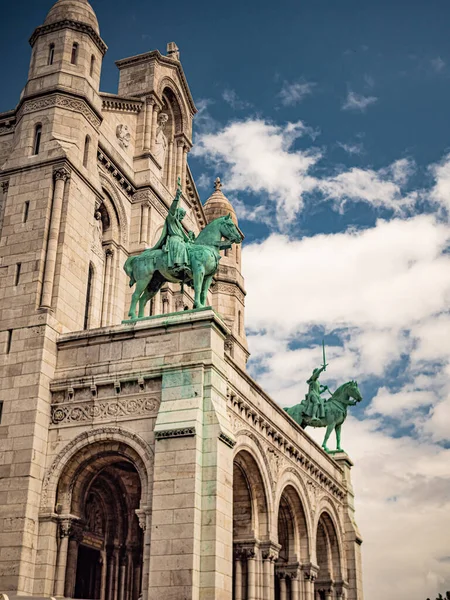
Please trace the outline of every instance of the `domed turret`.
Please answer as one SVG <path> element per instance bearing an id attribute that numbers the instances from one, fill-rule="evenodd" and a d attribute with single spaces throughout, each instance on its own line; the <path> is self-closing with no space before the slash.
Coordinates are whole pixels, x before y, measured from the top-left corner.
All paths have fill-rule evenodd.
<path id="1" fill-rule="evenodd" d="M 204 206 L 204 210 L 208 223 L 217 218 L 229 214 L 230 214 L 235 225 L 238 225 L 236 214 L 232 205 L 223 193 L 221 189 L 222 188 L 222 184 L 218 176 L 215 181 L 215 190 L 206 202 Z"/>
<path id="2" fill-rule="evenodd" d="M 93 9 L 87 0 L 58 0 L 50 10 L 44 23 L 44 26 L 66 20 L 70 20 L 75 21 L 89 25 L 99 34 L 99 26 L 97 18 Z"/>

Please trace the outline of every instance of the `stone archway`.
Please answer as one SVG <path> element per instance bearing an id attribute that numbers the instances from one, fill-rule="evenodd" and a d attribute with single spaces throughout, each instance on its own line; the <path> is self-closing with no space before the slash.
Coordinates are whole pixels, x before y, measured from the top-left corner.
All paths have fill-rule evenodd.
<path id="1" fill-rule="evenodd" d="M 146 502 L 148 486 L 147 475 L 148 467 L 134 448 L 122 442 L 106 441 L 94 441 L 75 452 L 60 471 L 55 496 L 56 510 L 59 514 L 57 557 L 54 588 L 54 595 L 76 598 L 103 600 L 138 600 L 143 589 L 142 581 L 148 579 L 148 565 L 144 566 L 144 535 L 137 515 L 141 513 L 142 501 Z"/>
<path id="2" fill-rule="evenodd" d="M 324 511 L 320 516 L 317 526 L 316 537 L 316 557 L 319 570 L 317 578 L 315 582 L 315 595 L 318 600 L 332 600 L 341 596 L 342 579 L 341 558 L 341 551 L 337 533 L 333 521 L 328 513 Z"/>

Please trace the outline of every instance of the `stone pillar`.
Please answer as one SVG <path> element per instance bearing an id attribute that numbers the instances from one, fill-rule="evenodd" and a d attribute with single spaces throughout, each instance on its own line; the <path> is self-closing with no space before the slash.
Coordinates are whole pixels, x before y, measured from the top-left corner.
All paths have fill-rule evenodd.
<path id="1" fill-rule="evenodd" d="M 234 600 L 243 600 L 242 593 L 242 554 L 240 550 L 235 550 L 235 569 L 234 592 Z"/>
<path id="2" fill-rule="evenodd" d="M 113 547 L 108 547 L 107 550 L 108 580 L 108 599 L 112 600 L 113 596 L 114 588 L 114 575 L 115 571 L 114 566 L 114 551 Z"/>
<path id="3" fill-rule="evenodd" d="M 108 568 L 107 554 L 105 550 L 104 549 L 101 553 L 102 566 L 101 581 L 101 595 L 100 600 L 106 600 L 107 576 L 107 566 Z"/>
<path id="4" fill-rule="evenodd" d="M 283 572 L 278 572 L 279 581 L 280 597 L 279 595 L 280 600 L 287 600 L 287 593 L 286 578 L 286 574 Z"/>
<path id="5" fill-rule="evenodd" d="M 70 518 L 61 518 L 59 525 L 59 531 L 60 541 L 57 558 L 55 579 L 54 594 L 56 597 L 63 598 L 65 590 L 65 582 L 67 563 L 68 556 L 69 538 L 72 521 Z"/>
<path id="6" fill-rule="evenodd" d="M 328 600 L 333 600 L 333 590 L 332 586 L 331 586 L 327 588 L 325 592 L 325 599 Z"/>
<path id="7" fill-rule="evenodd" d="M 118 600 L 119 596 L 119 550 L 116 546 L 113 553 L 114 555 L 114 591 L 113 600 Z"/>
<path id="8" fill-rule="evenodd" d="M 125 588 L 127 576 L 127 555 L 125 552 L 120 558 L 120 571 L 119 576 L 120 580 L 119 595 L 119 600 L 125 600 Z"/>
<path id="9" fill-rule="evenodd" d="M 5 211 L 9 186 L 9 181 L 5 181 L 1 183 L 2 193 L 2 201 L 0 204 L 0 232 L 1 230 L 2 225 L 3 221 L 3 218 Z"/>
<path id="10" fill-rule="evenodd" d="M 315 585 L 314 584 L 318 574 L 319 568 L 311 563 L 301 567 L 303 572 L 304 578 L 304 592 L 305 600 L 314 600 L 315 597 L 314 592 Z"/>
<path id="11" fill-rule="evenodd" d="M 149 223 L 150 205 L 150 201 L 146 201 L 142 204 L 141 215 L 141 237 L 140 242 L 146 245 L 150 244 L 149 243 Z"/>
<path id="12" fill-rule="evenodd" d="M 77 565 L 79 544 L 82 538 L 83 533 L 81 527 L 79 526 L 72 526 L 71 535 L 69 541 L 67 562 L 65 584 L 65 590 L 64 594 L 66 597 L 73 598 L 75 589 L 77 569 Z"/>
<path id="13" fill-rule="evenodd" d="M 158 106 L 154 103 L 152 114 L 151 136 L 151 148 L 153 153 L 155 150 L 155 143 L 158 124 L 158 115 L 160 110 Z"/>
<path id="14" fill-rule="evenodd" d="M 344 584 L 348 584 L 348 600 L 363 600 L 362 569 L 361 548 L 362 538 L 355 520 L 354 493 L 351 478 L 351 470 L 353 463 L 349 457 L 344 451 L 333 455 L 334 459 L 343 470 L 343 483 L 347 490 L 347 494 L 344 500 L 344 524 L 345 528 L 344 539 L 344 545 L 346 554 L 348 579 Z"/>
<path id="15" fill-rule="evenodd" d="M 252 550 L 247 550 L 247 600 L 257 600 L 256 595 L 256 567 L 255 552 Z"/>
<path id="16" fill-rule="evenodd" d="M 187 159 L 188 149 L 186 145 L 184 145 L 183 149 L 182 168 L 181 183 L 183 192 L 186 192 L 186 187 L 187 167 Z"/>
<path id="17" fill-rule="evenodd" d="M 173 159 L 174 161 L 173 152 L 174 144 L 173 140 L 170 140 L 168 146 L 168 170 L 166 175 L 167 179 L 166 180 L 166 184 L 170 191 L 174 189 L 173 172 Z"/>
<path id="18" fill-rule="evenodd" d="M 105 259 L 104 282 L 103 292 L 102 315 L 101 325 L 105 326 L 110 324 L 110 311 L 112 284 L 112 279 L 114 264 L 114 248 L 108 248 L 105 253 Z"/>
<path id="19" fill-rule="evenodd" d="M 154 104 L 155 104 L 153 99 L 147 99 L 145 106 L 145 113 L 144 136 L 144 151 L 150 151 L 152 147 L 151 145 L 152 127 L 153 116 Z"/>
<path id="20" fill-rule="evenodd" d="M 41 307 L 47 308 L 51 308 L 54 279 L 56 267 L 56 261 L 63 203 L 65 184 L 70 176 L 69 171 L 64 167 L 54 171 L 55 184 L 53 194 L 53 199 L 45 263 L 42 292 L 41 301 Z"/>
<path id="21" fill-rule="evenodd" d="M 177 151 L 176 170 L 175 179 L 176 181 L 179 176 L 181 180 L 182 190 L 183 188 L 183 178 L 182 180 L 183 172 L 183 166 L 184 148 L 184 144 L 183 140 L 178 139 L 177 142 Z"/>
<path id="22" fill-rule="evenodd" d="M 144 533 L 143 547 L 142 564 L 140 572 L 140 590 L 142 594 L 142 600 L 147 600 L 148 597 L 149 585 L 150 555 L 151 518 L 152 512 L 150 507 L 143 507 L 143 508 L 136 510 L 136 512 L 140 526 Z"/>
<path id="23" fill-rule="evenodd" d="M 298 576 L 298 573 L 292 573 L 291 576 L 291 600 L 301 600 L 300 593 L 300 588 Z"/>

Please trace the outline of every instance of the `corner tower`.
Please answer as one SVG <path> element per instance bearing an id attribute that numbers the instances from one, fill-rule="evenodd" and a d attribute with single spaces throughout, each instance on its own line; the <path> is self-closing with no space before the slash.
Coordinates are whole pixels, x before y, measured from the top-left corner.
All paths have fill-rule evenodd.
<path id="1" fill-rule="evenodd" d="M 241 271 L 241 245 L 234 245 L 231 249 L 222 252 L 222 256 L 212 289 L 213 307 L 223 318 L 231 330 L 231 335 L 226 342 L 226 350 L 241 367 L 245 367 L 249 354 L 245 331 L 245 321 L 244 317 L 245 303 L 245 294 L 244 281 Z M 204 205 L 204 212 L 208 223 L 217 218 L 230 214 L 234 224 L 238 227 L 238 220 L 233 206 L 223 193 L 220 178 L 216 178 L 214 185 L 215 189 Z"/>

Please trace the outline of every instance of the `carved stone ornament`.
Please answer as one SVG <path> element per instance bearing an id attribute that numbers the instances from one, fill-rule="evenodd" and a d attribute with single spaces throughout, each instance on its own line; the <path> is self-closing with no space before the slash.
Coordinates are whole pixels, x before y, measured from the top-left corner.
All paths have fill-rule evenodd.
<path id="1" fill-rule="evenodd" d="M 156 398 L 144 397 L 133 397 L 120 399 L 112 398 L 94 402 L 90 401 L 86 402 L 62 404 L 52 404 L 51 415 L 52 424 L 56 425 L 77 423 L 96 420 L 109 420 L 123 417 L 156 415 L 159 406 L 159 402 Z"/>
<path id="2" fill-rule="evenodd" d="M 63 167 L 60 168 L 55 170 L 54 173 L 54 177 L 56 181 L 59 180 L 63 180 L 65 183 L 70 177 L 70 172 L 67 168 Z"/>
<path id="3" fill-rule="evenodd" d="M 128 125 L 124 124 L 119 124 L 116 129 L 116 136 L 118 140 L 119 145 L 124 149 L 126 149 L 129 147 L 131 138 L 131 134 L 129 130 Z"/>

